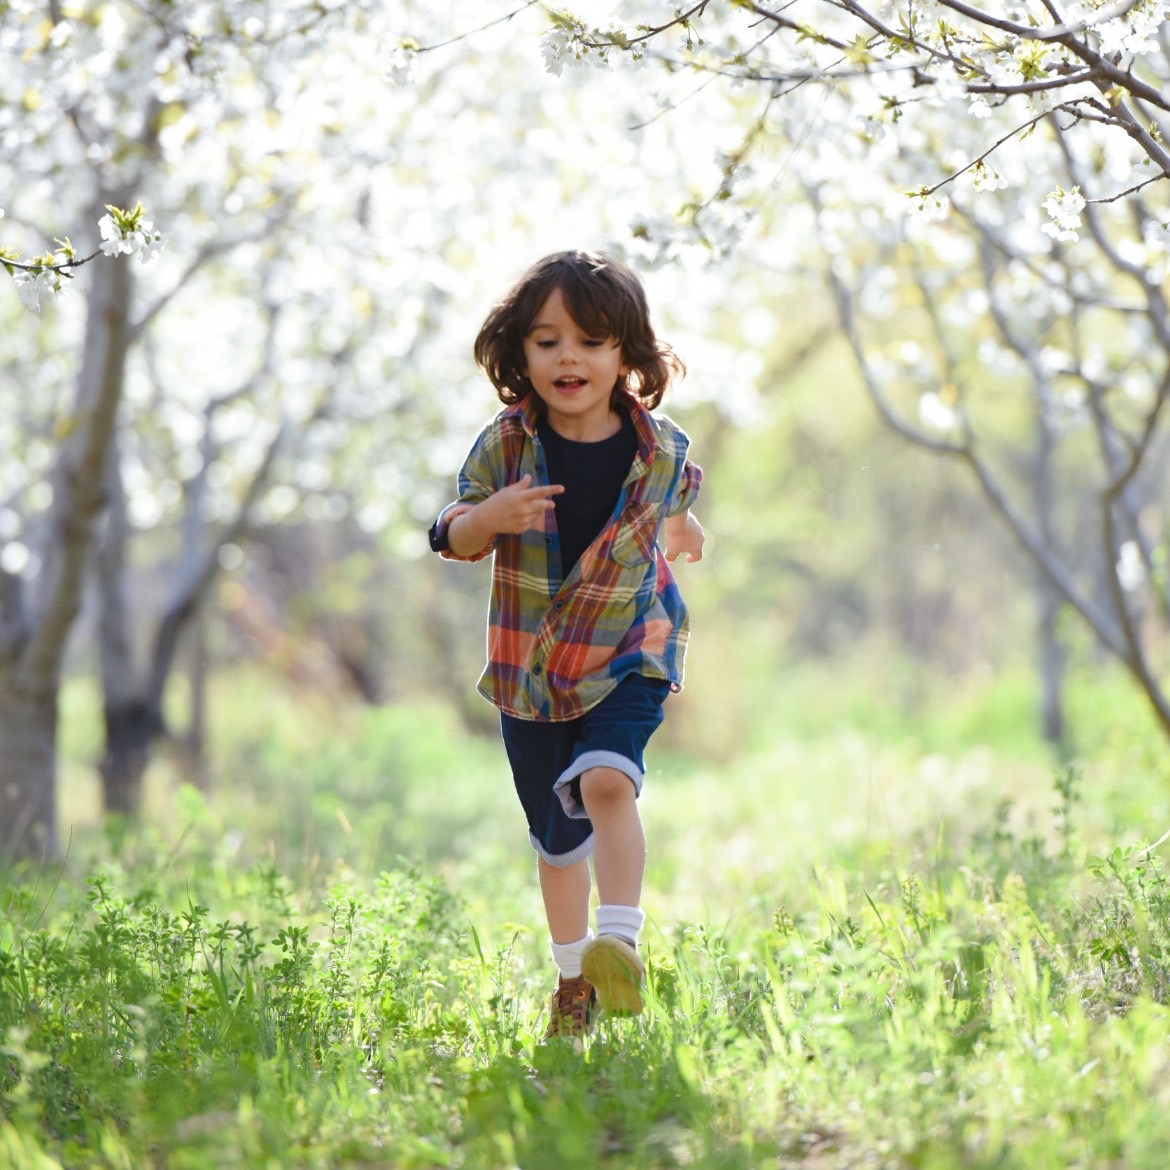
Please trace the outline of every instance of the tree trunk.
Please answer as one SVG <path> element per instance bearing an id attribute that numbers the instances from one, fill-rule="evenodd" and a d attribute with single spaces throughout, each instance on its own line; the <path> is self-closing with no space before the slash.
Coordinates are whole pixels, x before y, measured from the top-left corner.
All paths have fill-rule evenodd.
<path id="1" fill-rule="evenodd" d="M 1064 690 L 1066 654 L 1058 636 L 1058 618 L 1062 600 L 1045 573 L 1036 571 L 1034 586 L 1037 604 L 1037 663 L 1041 694 L 1041 725 L 1044 736 L 1062 758 L 1067 754 L 1066 729 L 1064 714 Z M 1046 386 L 1037 386 L 1035 399 L 1037 412 L 1035 457 L 1032 469 L 1034 507 L 1039 532 L 1047 547 L 1054 547 L 1054 518 L 1056 497 L 1053 470 L 1056 441 L 1048 414 L 1050 406 Z"/>
<path id="2" fill-rule="evenodd" d="M 1038 600 L 1038 636 L 1037 640 L 1038 666 L 1041 688 L 1041 716 L 1043 735 L 1062 758 L 1067 754 L 1066 725 L 1064 714 L 1064 683 L 1067 654 L 1058 637 L 1058 617 L 1062 601 L 1045 578 L 1040 577 L 1036 585 Z"/>
<path id="3" fill-rule="evenodd" d="M 103 784 L 106 811 L 132 817 L 138 814 L 141 802 L 142 783 L 154 741 L 163 731 L 161 715 L 156 704 L 145 699 L 105 707 L 106 748 L 100 767 Z"/>
<path id="4" fill-rule="evenodd" d="M 58 711 L 56 692 L 35 697 L 10 685 L 9 679 L 0 680 L 0 862 L 9 858 L 35 860 L 51 859 L 57 852 L 55 784 Z"/>
<path id="5" fill-rule="evenodd" d="M 51 476 L 54 499 L 47 519 L 42 568 L 26 592 L 8 573 L 0 583 L 0 853 L 16 857 L 52 857 L 57 845 L 55 822 L 56 744 L 61 667 L 67 641 L 77 614 L 96 521 L 104 504 L 103 473 L 120 403 L 128 339 L 127 318 L 132 284 L 129 265 L 119 261 L 96 263 L 91 279 L 84 346 L 71 429 L 60 447 Z"/>
<path id="6" fill-rule="evenodd" d="M 188 725 L 181 742 L 185 770 L 191 783 L 203 793 L 210 792 L 210 777 L 206 755 L 207 697 L 207 657 L 206 608 L 201 602 L 193 615 L 188 638 L 187 672 L 190 701 Z"/>

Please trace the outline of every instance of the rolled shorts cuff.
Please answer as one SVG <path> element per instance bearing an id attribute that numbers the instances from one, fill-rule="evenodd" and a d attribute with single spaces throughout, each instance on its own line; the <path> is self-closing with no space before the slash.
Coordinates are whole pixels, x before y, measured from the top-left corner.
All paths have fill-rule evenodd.
<path id="1" fill-rule="evenodd" d="M 617 752 L 605 750 L 591 750 L 578 756 L 554 783 L 553 790 L 560 801 L 567 816 L 573 819 L 587 819 L 588 815 L 583 805 L 574 795 L 574 782 L 586 771 L 597 767 L 607 767 L 619 771 L 630 779 L 634 786 L 636 796 L 641 796 L 643 773 L 633 761 Z"/>
<path id="2" fill-rule="evenodd" d="M 568 852 L 561 854 L 552 854 L 547 851 L 535 835 L 530 832 L 529 837 L 530 843 L 541 859 L 551 866 L 558 868 L 567 867 L 590 856 L 593 850 L 593 838 L 592 833 L 580 844 Z"/>

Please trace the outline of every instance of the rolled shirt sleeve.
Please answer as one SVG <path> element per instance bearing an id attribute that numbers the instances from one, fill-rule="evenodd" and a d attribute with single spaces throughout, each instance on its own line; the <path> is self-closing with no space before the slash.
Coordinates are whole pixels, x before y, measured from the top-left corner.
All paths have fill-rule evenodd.
<path id="1" fill-rule="evenodd" d="M 679 515 L 689 510 L 698 496 L 702 480 L 702 469 L 685 457 L 672 498 L 667 510 L 667 516 Z M 684 442 L 690 443 L 685 436 L 682 436 Z"/>
<path id="2" fill-rule="evenodd" d="M 460 556 L 450 549 L 448 535 L 450 525 L 456 517 L 468 511 L 506 485 L 507 472 L 504 464 L 499 422 L 497 417 L 483 429 L 470 450 L 458 475 L 458 499 L 445 507 L 433 525 L 429 533 L 431 547 L 445 559 L 472 562 L 486 558 L 494 551 L 495 541 L 494 537 L 482 550 L 468 556 Z"/>

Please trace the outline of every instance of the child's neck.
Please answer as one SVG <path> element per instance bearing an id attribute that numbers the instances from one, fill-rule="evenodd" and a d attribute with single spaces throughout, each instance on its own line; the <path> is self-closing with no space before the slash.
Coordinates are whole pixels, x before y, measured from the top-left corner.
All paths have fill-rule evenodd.
<path id="1" fill-rule="evenodd" d="M 578 442 L 598 442 L 609 438 L 621 431 L 622 423 L 621 415 L 611 408 L 606 417 L 599 419 L 587 419 L 566 418 L 562 416 L 553 417 L 551 413 L 546 417 L 547 423 L 556 434 L 565 439 Z"/>

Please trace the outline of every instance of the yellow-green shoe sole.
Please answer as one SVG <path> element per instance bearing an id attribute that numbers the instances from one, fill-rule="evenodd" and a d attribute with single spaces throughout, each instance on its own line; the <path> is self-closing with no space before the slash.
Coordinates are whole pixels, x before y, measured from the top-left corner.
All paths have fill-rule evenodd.
<path id="1" fill-rule="evenodd" d="M 582 957 L 582 975 L 594 986 L 602 1010 L 610 1014 L 641 1014 L 643 1006 L 641 987 L 644 976 L 644 968 L 635 948 L 620 938 L 604 935 L 591 940 Z"/>

